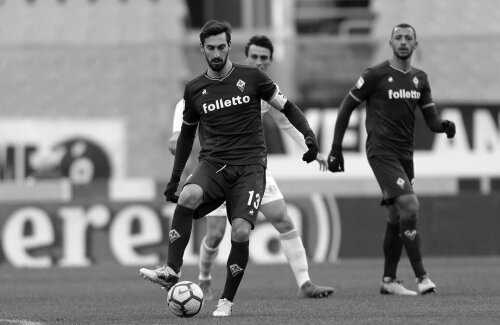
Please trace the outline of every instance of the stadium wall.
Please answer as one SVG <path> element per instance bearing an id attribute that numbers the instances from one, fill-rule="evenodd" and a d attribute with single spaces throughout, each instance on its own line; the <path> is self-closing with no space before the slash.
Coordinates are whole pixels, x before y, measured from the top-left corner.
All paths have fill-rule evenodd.
<path id="1" fill-rule="evenodd" d="M 75 188 L 72 195 L 82 197 L 63 202 L 38 201 L 1 204 L 0 235 L 0 265 L 31 268 L 64 267 L 85 267 L 96 264 L 113 263 L 124 265 L 160 265 L 166 258 L 169 227 L 175 205 L 163 201 L 160 197 L 149 200 L 111 200 L 101 194 L 107 192 L 105 184 L 94 184 L 86 188 Z M 289 212 L 301 234 L 309 259 L 314 262 L 332 262 L 345 258 L 382 256 L 381 239 L 384 232 L 385 219 L 383 210 L 379 205 L 380 200 L 377 196 L 338 197 L 326 194 L 312 193 L 299 195 L 286 193 Z M 467 189 L 456 195 L 420 196 L 421 209 L 419 227 L 423 242 L 422 251 L 427 256 L 500 255 L 500 242 L 498 238 L 500 201 L 498 193 L 487 195 Z M 259 219 L 250 239 L 250 262 L 259 264 L 287 262 L 280 249 L 279 234 L 269 223 Z M 197 265 L 199 246 L 205 233 L 205 219 L 195 222 L 192 238 L 186 250 L 184 261 L 186 265 Z M 225 263 L 230 245 L 227 230 L 217 262 Z M 161 185 L 156 191 L 161 193 Z"/>

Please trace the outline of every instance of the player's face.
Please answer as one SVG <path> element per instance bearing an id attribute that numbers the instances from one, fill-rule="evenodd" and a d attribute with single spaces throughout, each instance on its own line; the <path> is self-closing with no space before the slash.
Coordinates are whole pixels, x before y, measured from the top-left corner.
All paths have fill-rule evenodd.
<path id="1" fill-rule="evenodd" d="M 271 54 L 270 50 L 264 47 L 259 46 L 252 44 L 248 50 L 248 55 L 245 60 L 245 64 L 256 66 L 266 72 L 271 63 Z"/>
<path id="2" fill-rule="evenodd" d="M 205 55 L 206 60 L 210 68 L 215 71 L 221 71 L 225 65 L 227 61 L 230 47 L 227 41 L 225 32 L 217 35 L 206 37 L 204 45 L 200 48 Z"/>
<path id="3" fill-rule="evenodd" d="M 394 31 L 391 38 L 390 42 L 389 42 L 395 56 L 402 60 L 405 60 L 411 57 L 414 50 L 418 45 L 418 43 L 416 40 L 414 32 L 412 28 L 403 28 L 397 27 Z"/>

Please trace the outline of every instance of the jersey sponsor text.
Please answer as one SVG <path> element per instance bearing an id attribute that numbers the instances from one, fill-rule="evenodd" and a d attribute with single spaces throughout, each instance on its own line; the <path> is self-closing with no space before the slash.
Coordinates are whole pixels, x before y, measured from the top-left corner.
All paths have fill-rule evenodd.
<path id="1" fill-rule="evenodd" d="M 235 106 L 250 102 L 250 96 L 235 96 L 230 99 L 217 99 L 214 103 L 206 104 L 208 103 L 203 103 L 203 110 L 205 114 L 206 114 L 215 110 L 218 109 Z"/>
<path id="2" fill-rule="evenodd" d="M 419 99 L 421 95 L 419 91 L 415 90 L 410 90 L 400 89 L 395 91 L 391 89 L 389 90 L 388 91 L 388 95 L 389 99 Z"/>

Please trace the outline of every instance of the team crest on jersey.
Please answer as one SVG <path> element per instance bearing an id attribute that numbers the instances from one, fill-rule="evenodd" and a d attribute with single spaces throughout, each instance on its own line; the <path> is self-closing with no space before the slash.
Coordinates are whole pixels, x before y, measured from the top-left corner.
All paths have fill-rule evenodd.
<path id="1" fill-rule="evenodd" d="M 237 83 L 236 82 L 236 86 L 241 90 L 239 91 L 243 92 L 245 87 L 245 82 L 243 80 L 239 79 Z"/>
<path id="2" fill-rule="evenodd" d="M 419 81 L 417 77 L 414 77 L 413 80 L 413 82 L 416 88 L 418 88 Z"/>
<path id="3" fill-rule="evenodd" d="M 396 182 L 398 186 L 402 189 L 404 189 L 405 183 L 405 182 L 402 178 L 398 178 L 397 182 Z"/>
<path id="4" fill-rule="evenodd" d="M 363 86 L 364 82 L 364 81 L 363 77 L 360 77 L 356 83 L 356 88 L 359 89 Z"/>
<path id="5" fill-rule="evenodd" d="M 393 79 L 391 75 L 388 79 L 388 82 L 391 83 L 393 82 Z"/>
<path id="6" fill-rule="evenodd" d="M 207 94 L 207 90 L 205 89 L 202 90 L 202 95 L 206 95 Z"/>

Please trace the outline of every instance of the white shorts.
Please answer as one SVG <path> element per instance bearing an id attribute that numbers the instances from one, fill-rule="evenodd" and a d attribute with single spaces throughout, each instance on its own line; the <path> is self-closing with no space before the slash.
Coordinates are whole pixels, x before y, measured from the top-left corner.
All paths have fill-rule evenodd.
<path id="1" fill-rule="evenodd" d="M 271 202 L 282 199 L 284 198 L 274 178 L 269 171 L 269 169 L 266 169 L 266 186 L 263 199 L 262 197 L 261 206 Z M 206 215 L 207 217 L 214 216 L 225 216 L 227 215 L 225 202 L 215 210 Z"/>

